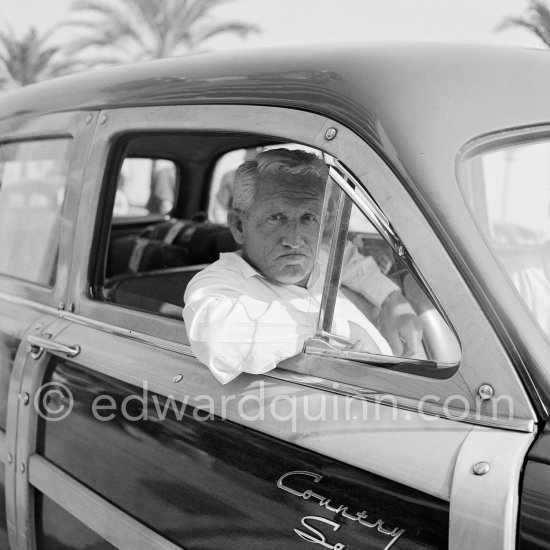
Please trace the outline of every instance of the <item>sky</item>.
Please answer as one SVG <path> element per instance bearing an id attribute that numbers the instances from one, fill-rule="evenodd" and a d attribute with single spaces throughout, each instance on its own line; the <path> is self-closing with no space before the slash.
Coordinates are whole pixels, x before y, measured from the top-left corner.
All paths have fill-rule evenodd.
<path id="1" fill-rule="evenodd" d="M 219 38 L 210 41 L 209 50 L 275 45 L 286 45 L 324 42 L 386 40 L 498 43 L 530 47 L 543 47 L 542 43 L 524 28 L 509 28 L 496 33 L 496 26 L 507 16 L 518 16 L 524 14 L 529 0 L 232 0 L 213 11 L 217 20 L 237 20 L 258 25 L 262 32 L 243 39 L 237 37 Z M 0 0 L 0 30 L 9 24 L 18 35 L 26 32 L 31 25 L 41 30 L 46 30 L 68 17 L 71 0 Z"/>

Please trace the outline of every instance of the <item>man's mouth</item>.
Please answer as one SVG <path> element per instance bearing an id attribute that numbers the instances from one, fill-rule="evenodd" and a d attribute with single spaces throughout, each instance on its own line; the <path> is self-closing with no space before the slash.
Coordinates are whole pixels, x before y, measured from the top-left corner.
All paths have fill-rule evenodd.
<path id="1" fill-rule="evenodd" d="M 296 258 L 301 258 L 308 257 L 305 253 L 295 252 L 291 252 L 293 253 L 288 253 L 282 254 L 277 258 L 291 258 L 289 259 Z"/>

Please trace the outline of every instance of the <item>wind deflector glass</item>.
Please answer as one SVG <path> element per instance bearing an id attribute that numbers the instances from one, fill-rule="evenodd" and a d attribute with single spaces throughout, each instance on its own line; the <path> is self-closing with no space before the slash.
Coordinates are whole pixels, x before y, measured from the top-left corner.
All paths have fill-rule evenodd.
<path id="1" fill-rule="evenodd" d="M 390 222 L 352 174 L 334 158 L 323 155 L 330 168 L 330 176 L 325 194 L 324 214 L 321 230 L 322 240 L 319 249 L 319 262 L 326 269 L 318 332 L 306 345 L 306 351 L 311 354 L 345 359 L 380 367 L 437 378 L 448 378 L 457 369 L 461 356 L 461 349 L 457 338 L 436 306 L 404 245 L 394 231 Z M 350 335 L 343 337 L 347 329 Z M 321 261 L 326 254 L 327 260 Z"/>

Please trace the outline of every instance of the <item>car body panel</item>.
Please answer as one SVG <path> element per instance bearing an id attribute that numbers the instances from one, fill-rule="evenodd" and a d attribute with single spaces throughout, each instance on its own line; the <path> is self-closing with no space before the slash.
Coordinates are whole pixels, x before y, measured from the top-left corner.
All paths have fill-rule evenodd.
<path id="1" fill-rule="evenodd" d="M 48 379 L 61 380 L 73 393 L 76 413 L 59 422 L 43 422 L 45 448 L 37 450 L 40 455 L 107 500 L 183 547 L 204 548 L 225 548 L 229 539 L 241 548 L 301 548 L 303 543 L 294 533 L 302 517 L 323 518 L 331 522 L 323 528 L 323 520 L 316 519 L 320 530 L 329 533 L 342 523 L 336 538 L 347 545 L 367 544 L 382 548 L 401 537 L 417 548 L 447 547 L 448 503 L 328 459 L 323 455 L 305 451 L 254 430 L 242 431 L 237 423 L 216 418 L 208 420 L 209 411 L 190 406 L 184 407 L 178 398 L 177 404 L 153 393 L 68 362 L 56 362 Z M 111 408 L 112 401 L 99 401 L 105 408 L 99 418 L 110 419 L 100 437 L 95 425 L 99 420 L 92 415 L 93 402 L 102 395 L 112 396 L 117 405 Z M 339 518 L 333 511 L 345 505 L 352 516 L 368 508 L 368 526 Z M 303 493 L 309 488 L 330 498 L 330 509 Z M 414 514 L 404 514 L 409 507 L 414 507 Z M 97 464 L 105 465 L 98 472 Z"/>
<path id="2" fill-rule="evenodd" d="M 450 533 L 451 548 L 462 548 L 463 540 L 485 541 L 484 547 L 512 548 L 508 529 L 512 529 L 518 504 L 517 490 L 520 467 L 534 434 L 474 427 L 444 419 L 397 410 L 390 406 L 358 401 L 350 407 L 349 398 L 312 391 L 301 385 L 257 381 L 247 376 L 225 387 L 220 386 L 194 361 L 185 361 L 185 356 L 144 343 L 136 347 L 136 335 L 125 342 L 117 335 L 76 324 L 60 329 L 56 340 L 64 342 L 95 341 L 94 349 L 83 349 L 76 363 L 41 360 L 41 368 L 29 362 L 22 389 L 32 394 L 34 389 L 54 380 L 73 391 L 75 413 L 59 422 L 45 422 L 28 407 L 19 423 L 31 439 L 17 456 L 28 464 L 30 484 L 44 491 L 45 498 L 64 506 L 75 501 L 66 496 L 81 491 L 79 483 L 146 522 L 167 535 L 176 527 L 153 523 L 155 514 L 145 511 L 152 499 L 143 493 L 153 487 L 146 474 L 167 477 L 166 486 L 179 477 L 174 468 L 193 472 L 193 488 L 205 492 L 206 501 L 193 499 L 195 513 L 217 508 L 206 503 L 219 490 L 218 505 L 234 510 L 238 501 L 254 502 L 254 491 L 265 493 L 256 486 L 245 490 L 240 484 L 226 489 L 235 482 L 235 471 L 222 466 L 227 460 L 250 474 L 251 461 L 239 452 L 272 453 L 277 468 L 287 459 L 287 469 L 323 475 L 324 468 L 333 473 L 336 459 L 347 468 L 346 478 L 359 479 L 355 468 L 395 480 L 392 498 L 406 486 L 423 490 L 414 497 L 415 510 L 422 500 L 440 510 L 443 502 L 451 502 Z M 328 402 L 333 421 L 328 425 L 314 416 L 306 425 L 301 410 L 317 411 Z M 234 431 L 244 422 L 256 435 L 250 440 L 239 438 L 239 451 L 227 449 L 237 437 Z M 105 422 L 107 441 L 94 441 L 95 425 L 115 414 L 115 422 Z M 481 460 L 491 464 L 491 475 L 477 477 L 471 470 Z M 200 483 L 196 486 L 197 463 L 207 453 L 210 474 L 199 475 Z M 104 395 L 114 397 L 116 403 L 98 400 L 100 415 L 93 419 L 91 401 Z M 482 499 L 485 512 L 472 514 L 472 504 L 489 491 L 491 500 Z M 318 470 L 305 467 L 299 456 L 319 457 Z M 19 508 L 32 518 L 32 493 L 21 491 L 28 504 Z M 140 452 L 151 453 L 152 440 L 169 447 L 142 458 Z M 159 493 L 177 509 L 182 510 L 171 491 Z M 399 424 L 407 427 L 397 440 L 393 437 Z M 234 495 L 236 502 L 220 504 L 226 494 Z M 163 509 L 159 521 L 169 520 L 160 501 L 155 509 Z M 158 422 L 166 409 L 173 420 Z M 55 468 L 71 472 L 71 479 L 65 479 Z M 52 514 L 52 506 L 41 505 L 40 512 Z M 260 511 L 267 505 L 257 502 L 251 509 Z M 39 524 L 51 522 L 53 516 L 42 516 Z M 113 538 L 99 530 L 113 544 L 124 528 Z M 191 460 L 188 469 L 180 460 L 185 456 Z M 283 441 L 295 448 L 284 451 Z M 278 452 L 289 458 L 275 460 Z M 507 522 L 502 525 L 502 512 L 506 512 Z M 201 540 L 209 548 L 215 541 Z M 78 456 L 87 456 L 89 460 L 79 461 Z M 289 521 L 280 525 L 294 528 Z M 180 495 L 190 495 L 182 487 Z M 266 477 L 275 483 L 274 474 Z M 426 525 L 426 517 L 417 526 Z M 419 539 L 414 547 L 423 547 Z M 296 400 L 282 399 L 294 395 Z M 55 482 L 56 476 L 66 483 Z M 208 489 L 211 480 L 216 487 Z"/>

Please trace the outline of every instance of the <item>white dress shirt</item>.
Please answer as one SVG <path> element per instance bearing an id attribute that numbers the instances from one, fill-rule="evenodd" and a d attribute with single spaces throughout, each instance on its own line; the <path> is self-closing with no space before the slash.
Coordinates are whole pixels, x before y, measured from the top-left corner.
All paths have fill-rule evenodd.
<path id="1" fill-rule="evenodd" d="M 257 374 L 264 373 L 274 368 L 279 362 L 300 352 L 306 340 L 316 333 L 324 278 L 312 274 L 306 288 L 291 284 L 281 284 L 267 279 L 243 259 L 240 252 L 220 254 L 220 259 L 196 275 L 187 286 L 184 298 L 185 305 L 183 315 L 190 344 L 197 358 L 209 367 L 216 379 L 225 385 L 242 372 Z M 346 251 L 345 268 L 342 277 L 343 284 L 361 292 L 376 306 L 380 306 L 387 295 L 400 288 L 380 272 L 374 259 Z M 349 322 L 355 322 L 371 336 L 382 354 L 391 355 L 391 348 L 371 322 L 343 295 L 339 294 L 336 302 L 332 332 L 348 338 L 350 334 Z"/>

